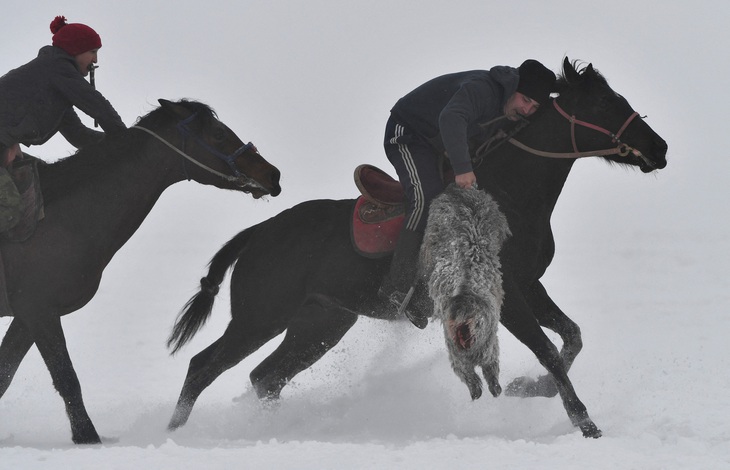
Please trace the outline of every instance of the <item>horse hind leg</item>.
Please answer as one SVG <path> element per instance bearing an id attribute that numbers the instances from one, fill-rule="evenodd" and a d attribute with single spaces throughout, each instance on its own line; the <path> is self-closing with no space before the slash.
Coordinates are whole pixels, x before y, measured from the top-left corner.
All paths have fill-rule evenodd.
<path id="1" fill-rule="evenodd" d="M 20 364 L 34 342 L 28 329 L 20 319 L 14 318 L 0 345 L 0 397 L 2 397 L 10 385 L 14 376 L 17 371 Z"/>
<path id="2" fill-rule="evenodd" d="M 357 314 L 343 309 L 324 296 L 318 296 L 309 298 L 289 323 L 285 337 L 277 349 L 251 372 L 250 378 L 258 397 L 265 400 L 277 400 L 283 388 L 294 376 L 312 365 L 328 351 L 336 345 L 357 320 Z"/>
<path id="3" fill-rule="evenodd" d="M 277 335 L 281 331 L 268 331 L 262 337 L 252 341 L 243 334 L 242 326 L 232 320 L 223 335 L 217 340 L 191 359 L 188 370 L 174 413 L 168 425 L 168 430 L 174 430 L 184 425 L 188 420 L 195 403 L 202 392 L 218 378 L 222 373 L 236 365 L 270 339 Z"/>

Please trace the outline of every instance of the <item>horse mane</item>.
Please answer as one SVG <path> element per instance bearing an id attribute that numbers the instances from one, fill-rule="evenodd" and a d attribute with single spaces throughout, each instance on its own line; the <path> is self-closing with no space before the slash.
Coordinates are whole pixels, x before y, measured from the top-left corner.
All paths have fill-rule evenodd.
<path id="1" fill-rule="evenodd" d="M 100 184 L 99 177 L 102 173 L 115 173 L 117 169 L 123 165 L 127 165 L 133 160 L 145 158 L 145 153 L 140 151 L 142 139 L 146 138 L 146 133 L 130 128 L 117 134 L 105 137 L 101 142 L 86 146 L 74 154 L 52 163 L 39 166 L 44 203 L 49 204 L 54 200 L 68 195 L 87 185 Z M 180 120 L 181 116 L 177 115 L 161 105 L 144 116 L 138 118 L 135 125 L 155 130 L 169 124 L 171 120 Z M 204 123 L 215 117 L 215 113 L 207 104 L 183 99 L 175 103 L 202 117 Z"/>
<path id="2" fill-rule="evenodd" d="M 136 125 L 150 129 L 157 129 L 163 126 L 169 122 L 171 113 L 164 106 L 160 106 L 143 117 L 138 118 Z M 217 118 L 215 111 L 209 106 L 203 103 L 197 101 L 185 99 L 182 99 L 174 103 L 188 109 L 192 115 L 196 113 L 203 119 L 203 122 L 207 124 L 213 118 Z"/>

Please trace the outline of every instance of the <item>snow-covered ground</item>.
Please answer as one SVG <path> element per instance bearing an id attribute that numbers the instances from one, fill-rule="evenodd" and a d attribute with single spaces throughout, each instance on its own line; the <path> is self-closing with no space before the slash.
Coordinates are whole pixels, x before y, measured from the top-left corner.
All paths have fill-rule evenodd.
<path id="1" fill-rule="evenodd" d="M 226 295 L 221 296 L 211 323 L 176 357 L 168 357 L 163 343 L 175 314 L 194 288 L 199 273 L 191 273 L 189 258 L 205 258 L 210 250 L 183 248 L 185 254 L 164 248 L 165 230 L 144 232 L 124 250 L 127 258 L 148 254 L 152 244 L 160 251 L 139 271 L 121 262 L 111 267 L 98 298 L 82 311 L 63 319 L 70 350 L 83 387 L 86 403 L 100 433 L 111 440 L 100 447 L 80 448 L 72 445 L 63 406 L 36 351 L 32 350 L 0 405 L 0 468 L 295 468 L 299 469 L 380 468 L 623 468 L 652 469 L 727 468 L 730 464 L 730 406 L 726 334 L 729 330 L 727 279 L 721 255 L 727 233 L 707 236 L 690 231 L 695 241 L 664 239 L 638 227 L 632 232 L 612 231 L 613 244 L 603 248 L 588 240 L 565 249 L 555 266 L 558 276 L 550 276 L 549 291 L 582 328 L 585 347 L 571 372 L 572 382 L 605 436 L 598 440 L 586 440 L 569 422 L 559 399 L 483 398 L 474 402 L 450 369 L 439 326 L 432 324 L 423 332 L 407 324 L 361 319 L 335 349 L 286 388 L 280 405 L 272 410 L 260 407 L 248 382 L 248 372 L 276 345 L 275 341 L 225 374 L 202 395 L 187 426 L 173 433 L 165 431 L 190 357 L 220 335 L 228 319 Z M 529 352 L 506 332 L 502 332 L 501 383 L 523 374 L 538 375 L 542 369 Z"/>
<path id="2" fill-rule="evenodd" d="M 523 2 L 372 0 L 365 2 L 313 1 L 181 2 L 170 4 L 133 0 L 100 6 L 98 2 L 41 0 L 31 6 L 17 2 L 5 7 L 4 40 L 0 41 L 0 74 L 24 63 L 51 40 L 47 25 L 57 13 L 93 26 L 103 38 L 97 84 L 129 125 L 161 99 L 194 98 L 208 103 L 245 141 L 251 140 L 282 172 L 283 195 L 264 201 L 183 182 L 167 190 L 139 231 L 110 264 L 97 296 L 87 307 L 63 319 L 69 348 L 92 420 L 107 441 L 102 446 L 78 447 L 71 444 L 68 420 L 39 355 L 33 347 L 0 403 L 0 469 L 270 468 L 275 469 L 443 468 L 574 469 L 730 469 L 730 381 L 727 337 L 730 332 L 730 229 L 726 202 L 730 157 L 726 143 L 726 89 L 729 4 L 700 1 L 689 4 L 625 0 L 611 3 L 585 1 Z M 553 216 L 557 257 L 543 280 L 553 298 L 582 329 L 584 348 L 570 372 L 572 383 L 605 436 L 588 441 L 570 424 L 559 399 L 482 398 L 475 402 L 451 371 L 438 324 L 421 331 L 407 324 L 361 319 L 336 348 L 289 384 L 278 407 L 264 410 L 254 398 L 248 373 L 277 345 L 277 339 L 221 377 L 201 397 L 187 425 L 173 434 L 165 431 L 191 357 L 221 334 L 229 318 L 226 281 L 208 326 L 175 358 L 163 346 L 178 310 L 193 293 L 211 255 L 235 233 L 306 199 L 355 197 L 352 169 L 364 161 L 391 171 L 380 144 L 388 110 L 399 97 L 438 74 L 502 64 L 515 65 L 532 56 L 557 71 L 564 55 L 592 62 L 669 143 L 668 167 L 653 176 L 586 159 L 576 164 Z M 503 330 L 501 334 L 501 382 L 543 372 L 532 354 Z M 32 151 L 50 159 L 71 152 L 61 138 Z M 0 319 L 0 334 L 4 334 L 10 319 Z"/>

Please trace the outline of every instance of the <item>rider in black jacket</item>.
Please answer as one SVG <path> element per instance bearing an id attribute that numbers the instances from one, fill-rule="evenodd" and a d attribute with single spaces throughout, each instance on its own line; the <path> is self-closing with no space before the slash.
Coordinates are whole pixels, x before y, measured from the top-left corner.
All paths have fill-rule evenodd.
<path id="1" fill-rule="evenodd" d="M 452 181 L 464 188 L 476 187 L 476 178 L 472 170 L 468 141 L 477 136 L 487 137 L 512 122 L 531 115 L 543 104 L 548 101 L 550 93 L 554 91 L 556 78 L 554 73 L 535 60 L 527 60 L 518 67 L 497 66 L 488 70 L 477 70 L 444 75 L 428 81 L 400 99 L 392 109 L 386 128 L 384 144 L 387 157 L 394 166 L 406 196 L 406 216 L 404 228 L 400 235 L 388 275 L 378 293 L 402 310 L 407 306 L 408 291 L 412 290 L 416 273 L 417 259 L 427 220 L 429 203 Z M 422 328 L 428 323 L 426 318 L 406 308 L 405 312 L 414 324 Z M 444 177 L 444 163 L 448 173 L 453 170 L 454 178 Z"/>

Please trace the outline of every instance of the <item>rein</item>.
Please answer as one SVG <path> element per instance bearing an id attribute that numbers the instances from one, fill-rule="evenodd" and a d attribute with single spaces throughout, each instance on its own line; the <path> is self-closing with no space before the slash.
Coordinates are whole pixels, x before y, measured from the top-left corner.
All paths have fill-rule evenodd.
<path id="1" fill-rule="evenodd" d="M 598 156 L 617 155 L 625 157 L 632 153 L 643 160 L 647 165 L 653 166 L 650 160 L 645 157 L 641 152 L 625 143 L 621 142 L 620 137 L 632 121 L 638 116 L 638 112 L 633 112 L 626 120 L 617 132 L 613 133 L 602 127 L 583 121 L 576 119 L 574 115 L 570 115 L 561 108 L 555 99 L 553 99 L 553 104 L 558 113 L 569 121 L 571 125 L 571 139 L 574 152 L 550 152 L 538 150 L 530 147 L 518 141 L 512 137 L 508 137 L 508 142 L 515 146 L 532 154 L 539 156 L 551 158 L 579 158 L 593 156 Z M 617 147 L 608 149 L 589 151 L 579 151 L 575 139 L 575 126 L 578 125 L 603 133 L 611 137 L 613 143 L 618 143 Z"/>
<path id="2" fill-rule="evenodd" d="M 146 128 L 139 126 L 132 126 L 131 129 L 136 129 L 141 130 L 154 137 L 167 146 L 182 157 L 206 171 L 229 182 L 235 183 L 239 186 L 260 186 L 257 182 L 250 177 L 240 172 L 233 163 L 236 158 L 246 151 L 256 147 L 250 142 L 240 147 L 230 155 L 225 155 L 209 145 L 198 136 L 190 131 L 187 124 L 198 115 L 196 113 L 176 125 L 183 138 L 183 148 L 186 136 L 192 136 L 196 141 L 200 145 L 213 155 L 227 163 L 235 175 L 227 175 L 211 168 L 195 159 L 183 151 L 173 145 L 156 133 Z"/>

